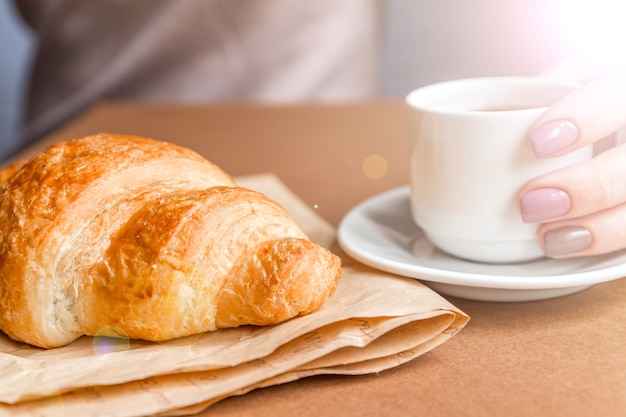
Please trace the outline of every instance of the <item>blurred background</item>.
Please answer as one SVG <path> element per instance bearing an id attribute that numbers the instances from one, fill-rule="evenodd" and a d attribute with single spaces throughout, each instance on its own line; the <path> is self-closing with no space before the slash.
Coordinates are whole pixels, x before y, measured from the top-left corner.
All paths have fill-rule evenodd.
<path id="1" fill-rule="evenodd" d="M 465 77 L 491 75 L 535 75 L 565 56 L 566 47 L 557 26 L 553 2 L 545 0 L 436 0 L 387 0 L 384 35 L 380 59 L 381 75 L 379 96 L 386 98 L 401 98 L 412 89 L 432 82 Z M 24 97 L 32 55 L 37 45 L 35 39 L 16 13 L 10 0 L 0 0 L 0 158 L 15 146 L 24 107 Z"/>
<path id="2" fill-rule="evenodd" d="M 34 39 L 16 15 L 10 0 L 0 0 L 0 159 L 9 152 L 15 146 L 18 139 L 19 124 L 23 113 L 25 102 L 24 97 L 30 61 L 35 47 Z"/>

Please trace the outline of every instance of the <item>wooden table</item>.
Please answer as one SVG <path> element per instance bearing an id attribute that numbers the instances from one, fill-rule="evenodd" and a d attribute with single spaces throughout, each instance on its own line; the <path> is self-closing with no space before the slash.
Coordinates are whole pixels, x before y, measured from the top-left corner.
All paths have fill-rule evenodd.
<path id="1" fill-rule="evenodd" d="M 471 321 L 462 332 L 443 345 L 403 366 L 376 375 L 358 376 L 321 376 L 256 391 L 218 403 L 203 414 L 207 416 L 458 416 L 626 416 L 626 280 L 622 279 L 595 286 L 577 294 L 552 300 L 518 303 L 490 303 L 447 298 L 471 316 Z M 395 101 L 338 105 L 267 106 L 251 105 L 198 105 L 190 106 L 103 102 L 25 151 L 21 156 L 27 156 L 41 149 L 46 143 L 103 131 L 136 134 L 173 142 L 195 149 L 233 175 L 274 172 L 306 202 L 334 225 L 357 203 L 379 192 L 408 183 L 408 154 L 406 116 L 403 104 Z M 387 162 L 388 168 L 384 176 L 375 178 L 362 166 L 370 155 Z"/>

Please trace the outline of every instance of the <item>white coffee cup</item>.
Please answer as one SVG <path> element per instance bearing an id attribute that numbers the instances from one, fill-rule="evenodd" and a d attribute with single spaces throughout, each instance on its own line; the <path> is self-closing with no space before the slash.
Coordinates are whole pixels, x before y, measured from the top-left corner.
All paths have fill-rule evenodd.
<path id="1" fill-rule="evenodd" d="M 593 156 L 591 145 L 557 158 L 536 158 L 528 139 L 529 130 L 532 124 L 547 107 L 578 86 L 534 77 L 485 77 L 444 82 L 420 88 L 409 93 L 406 99 L 410 112 L 410 129 L 411 203 L 413 219 L 435 246 L 450 254 L 473 261 L 491 263 L 508 263 L 528 261 L 543 256 L 537 241 L 537 225 L 524 223 L 521 218 L 517 197 L 521 186 L 532 178 L 554 170 L 580 162 Z"/>

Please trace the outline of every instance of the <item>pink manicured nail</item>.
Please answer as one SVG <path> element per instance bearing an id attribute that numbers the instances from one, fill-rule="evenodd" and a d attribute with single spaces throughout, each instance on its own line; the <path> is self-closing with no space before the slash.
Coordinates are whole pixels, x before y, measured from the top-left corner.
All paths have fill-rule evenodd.
<path id="1" fill-rule="evenodd" d="M 579 252 L 588 248 L 592 243 L 591 233 L 586 229 L 574 226 L 572 226 L 551 230 L 545 233 L 544 238 L 544 246 L 546 256 L 559 256 Z"/>
<path id="2" fill-rule="evenodd" d="M 564 191 L 553 188 L 545 188 L 530 191 L 520 198 L 521 215 L 524 222 L 538 222 L 562 215 L 568 212 L 571 207 L 571 202 L 569 196 Z"/>
<path id="3" fill-rule="evenodd" d="M 578 131 L 576 127 L 572 122 L 565 120 L 554 121 L 549 122 L 537 128 L 530 133 L 530 141 L 536 156 L 541 157 L 547 156 L 559 152 L 576 141 L 578 136 Z"/>

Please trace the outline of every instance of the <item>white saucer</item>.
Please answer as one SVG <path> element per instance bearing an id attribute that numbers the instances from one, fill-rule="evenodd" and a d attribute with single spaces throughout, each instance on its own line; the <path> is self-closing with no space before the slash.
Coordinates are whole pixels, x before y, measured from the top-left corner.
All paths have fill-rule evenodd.
<path id="1" fill-rule="evenodd" d="M 600 256 L 558 260 L 545 258 L 521 264 L 487 264 L 471 262 L 454 257 L 436 249 L 413 222 L 410 211 L 410 188 L 406 186 L 388 191 L 364 201 L 348 213 L 339 226 L 338 239 L 342 248 L 348 255 L 369 266 L 389 272 L 418 279 L 441 293 L 468 299 L 487 301 L 526 301 L 552 298 L 574 293 L 595 284 L 620 278 L 626 276 L 626 250 Z"/>

